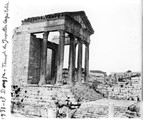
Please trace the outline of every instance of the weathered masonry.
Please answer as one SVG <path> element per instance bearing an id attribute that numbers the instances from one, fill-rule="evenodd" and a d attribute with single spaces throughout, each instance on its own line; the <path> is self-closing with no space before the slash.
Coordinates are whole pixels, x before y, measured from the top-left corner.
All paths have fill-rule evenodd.
<path id="1" fill-rule="evenodd" d="M 50 75 L 49 79 L 51 84 L 60 85 L 62 84 L 62 72 L 63 68 L 64 50 L 64 45 L 68 45 L 70 46 L 69 55 L 69 70 L 68 81 L 67 83 L 71 84 L 75 84 L 75 64 L 76 54 L 75 50 L 77 45 L 78 45 L 77 71 L 77 78 L 78 82 L 81 82 L 82 68 L 82 54 L 83 49 L 82 47 L 84 43 L 85 47 L 85 55 L 84 80 L 86 81 L 88 80 L 89 70 L 89 51 L 90 37 L 94 32 L 94 31 L 84 11 L 80 11 L 76 12 L 66 12 L 51 14 L 43 16 L 34 17 L 28 18 L 23 20 L 21 26 L 15 29 L 13 37 L 13 84 L 26 85 L 36 85 L 40 86 L 48 84 L 46 77 L 47 77 L 47 59 L 51 57 L 51 66 Z M 59 44 L 57 44 L 51 41 L 48 41 L 48 37 L 49 33 L 54 31 L 58 31 L 59 33 Z M 43 33 L 43 38 L 40 38 L 36 37 L 36 34 L 40 34 L 38 33 Z M 51 56 L 48 56 L 47 51 L 49 48 L 52 52 Z"/>

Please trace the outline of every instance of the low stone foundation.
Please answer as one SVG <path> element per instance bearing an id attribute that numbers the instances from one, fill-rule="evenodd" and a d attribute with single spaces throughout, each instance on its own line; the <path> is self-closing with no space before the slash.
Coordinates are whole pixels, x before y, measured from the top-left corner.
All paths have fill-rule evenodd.
<path id="1" fill-rule="evenodd" d="M 76 102 L 74 97 L 70 91 L 70 89 L 65 87 L 55 86 L 49 86 L 37 87 L 33 87 L 27 86 L 29 87 L 20 87 L 20 93 L 15 96 L 13 96 L 12 101 L 12 103 L 14 103 L 12 108 L 13 110 L 11 111 L 16 112 L 22 114 L 28 115 L 32 117 L 36 116 L 41 117 L 55 117 L 56 113 L 56 107 L 55 102 L 58 101 L 62 102 L 64 103 L 68 96 L 73 103 Z"/>
<path id="2" fill-rule="evenodd" d="M 80 105 L 91 101 L 95 101 L 99 99 L 103 98 L 102 95 L 99 94 L 91 88 L 91 90 L 88 85 L 82 84 L 78 84 L 74 86 L 66 86 L 68 85 L 58 86 L 48 85 L 40 87 L 38 86 L 24 86 L 18 87 L 20 86 L 15 86 L 13 87 L 12 98 L 12 112 L 30 116 L 31 117 L 41 117 L 56 118 L 57 112 L 59 109 L 57 106 L 56 102 L 58 102 L 62 105 L 66 105 L 68 100 L 70 101 L 69 105 L 71 105 L 72 103 L 74 109 L 70 109 L 70 108 L 68 105 L 63 107 L 60 111 L 62 110 L 63 116 L 68 113 L 68 117 L 74 117 L 78 118 L 81 117 L 81 119 L 84 115 L 84 113 L 80 115 L 80 110 L 78 111 L 78 109 L 82 109 L 81 110 L 84 109 L 84 111 L 91 111 L 92 112 L 88 114 L 91 114 L 95 112 L 93 111 L 97 111 L 102 114 L 101 112 L 102 112 L 101 108 L 105 109 L 108 109 L 105 107 L 99 106 L 99 109 L 101 110 L 98 110 L 97 106 L 95 106 L 90 110 L 90 107 L 88 107 L 80 108 Z M 106 116 L 106 113 L 103 113 L 103 116 Z M 97 117 L 92 115 L 91 115 L 93 117 Z M 87 117 L 89 116 L 84 116 Z"/>

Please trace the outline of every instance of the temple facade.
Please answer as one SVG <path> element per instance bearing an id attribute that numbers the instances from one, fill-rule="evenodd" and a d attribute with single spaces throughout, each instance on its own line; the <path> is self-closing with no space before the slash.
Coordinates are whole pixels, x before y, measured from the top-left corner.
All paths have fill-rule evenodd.
<path id="1" fill-rule="evenodd" d="M 85 59 L 84 72 L 84 82 L 88 80 L 89 72 L 89 51 L 90 37 L 94 32 L 94 31 L 84 11 L 79 11 L 77 12 L 66 12 L 51 14 L 43 16 L 35 17 L 28 18 L 23 20 L 21 26 L 15 29 L 13 39 L 13 84 L 30 85 L 36 85 L 40 86 L 45 85 L 49 83 L 53 85 L 62 85 L 62 76 L 64 57 L 64 46 L 69 44 L 69 59 L 68 68 L 69 70 L 68 75 L 68 79 L 67 84 L 75 84 L 75 82 L 81 82 L 82 70 L 82 65 L 83 43 L 85 46 L 85 56 L 84 61 Z M 49 41 L 48 36 L 50 32 L 54 32 L 59 31 L 59 39 L 58 43 L 52 42 L 54 41 Z M 76 55 L 75 49 L 76 50 L 77 45 L 78 47 L 77 63 L 75 63 Z M 39 38 L 35 35 L 40 33 L 43 33 L 43 38 Z M 77 64 L 77 76 L 75 76 L 75 64 Z M 50 62 L 50 68 L 47 64 L 47 61 Z M 48 54 L 47 50 L 50 50 L 51 54 Z M 78 81 L 75 81 L 75 77 L 76 77 Z"/>

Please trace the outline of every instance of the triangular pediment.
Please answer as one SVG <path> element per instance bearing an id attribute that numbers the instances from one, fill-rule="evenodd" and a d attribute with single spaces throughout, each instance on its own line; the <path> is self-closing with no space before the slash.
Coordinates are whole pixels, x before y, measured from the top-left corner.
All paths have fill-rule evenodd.
<path id="1" fill-rule="evenodd" d="M 91 33 L 92 35 L 94 32 L 94 31 L 91 25 L 91 24 L 88 19 L 84 11 L 78 11 L 76 12 L 65 12 L 65 14 L 67 14 L 71 16 L 72 17 L 82 25 L 82 28 L 88 29 Z"/>

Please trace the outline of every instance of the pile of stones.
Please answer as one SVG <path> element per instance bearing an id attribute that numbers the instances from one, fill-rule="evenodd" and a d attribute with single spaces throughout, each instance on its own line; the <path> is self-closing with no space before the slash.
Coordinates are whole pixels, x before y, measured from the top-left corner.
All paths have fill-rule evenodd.
<path id="1" fill-rule="evenodd" d="M 75 97 L 75 99 L 78 99 L 76 100 L 80 99 L 84 102 L 93 101 L 100 99 L 104 98 L 103 97 L 102 95 L 98 93 L 93 89 L 88 86 L 89 85 L 83 84 L 78 84 L 74 86 L 73 86 L 71 90 L 73 94 Z"/>

